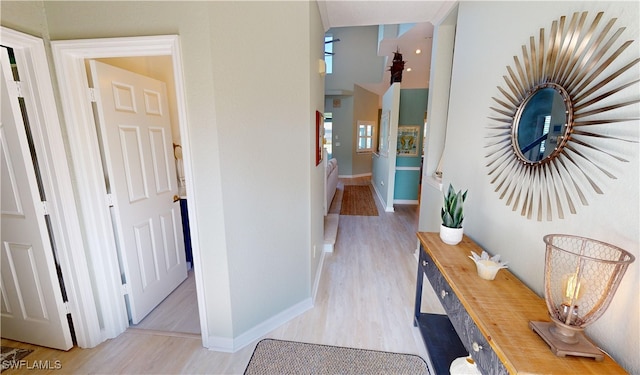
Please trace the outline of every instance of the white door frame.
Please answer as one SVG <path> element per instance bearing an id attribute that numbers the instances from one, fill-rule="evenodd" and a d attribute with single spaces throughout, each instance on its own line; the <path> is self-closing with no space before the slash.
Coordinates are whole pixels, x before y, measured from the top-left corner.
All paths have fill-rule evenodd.
<path id="1" fill-rule="evenodd" d="M 68 300 L 68 309 L 72 316 L 78 345 L 84 347 L 96 346 L 99 342 L 92 341 L 92 337 L 100 332 L 98 324 L 92 324 L 83 319 L 84 316 L 97 316 L 96 307 L 91 288 L 86 287 L 91 284 L 77 212 L 71 179 L 56 106 L 43 40 L 35 37 L 2 27 L 0 35 L 1 44 L 13 48 L 18 66 L 23 95 L 30 95 L 36 104 L 34 113 L 30 113 L 30 121 L 38 160 L 41 165 L 42 180 L 46 192 L 49 214 L 52 218 L 52 229 L 55 237 L 58 256 L 64 279 Z"/>
<path id="2" fill-rule="evenodd" d="M 59 85 L 73 169 L 76 177 L 75 187 L 79 198 L 80 214 L 93 274 L 93 286 L 100 316 L 86 316 L 87 321 L 94 323 L 101 321 L 102 334 L 100 340 L 116 337 L 128 328 L 128 318 L 124 302 L 121 278 L 109 209 L 106 203 L 106 190 L 91 102 L 88 95 L 88 83 L 85 66 L 85 59 L 117 57 L 171 56 L 176 94 L 178 118 L 181 138 L 189 212 L 191 217 L 190 226 L 201 332 L 207 332 L 198 236 L 198 227 L 195 219 L 197 211 L 192 182 L 192 168 L 181 53 L 178 35 L 74 40 L 51 42 Z M 208 334 L 202 334 L 203 346 L 207 346 Z"/>

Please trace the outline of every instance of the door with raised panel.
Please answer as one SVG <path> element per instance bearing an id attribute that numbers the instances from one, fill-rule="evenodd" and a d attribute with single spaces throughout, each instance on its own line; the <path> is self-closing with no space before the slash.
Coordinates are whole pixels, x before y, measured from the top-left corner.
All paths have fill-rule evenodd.
<path id="1" fill-rule="evenodd" d="M 91 76 L 96 96 L 97 118 L 106 173 L 107 189 L 112 197 L 112 216 L 121 259 L 126 280 L 126 288 L 131 323 L 137 324 L 181 283 L 187 276 L 179 200 L 174 199 L 178 194 L 176 173 L 172 151 L 173 147 L 165 83 L 94 60 L 90 64 Z"/>
<path id="2" fill-rule="evenodd" d="M 56 270 L 53 249 L 56 240 L 49 235 L 45 192 L 39 186 L 36 167 L 37 158 L 30 149 L 28 134 L 28 104 L 20 97 L 11 69 L 7 48 L 2 47 L 0 53 L 1 118 L 0 123 L 0 142 L 1 228 L 0 232 L 1 254 L 1 332 L 3 338 L 64 350 L 71 349 L 73 343 L 61 289 Z"/>

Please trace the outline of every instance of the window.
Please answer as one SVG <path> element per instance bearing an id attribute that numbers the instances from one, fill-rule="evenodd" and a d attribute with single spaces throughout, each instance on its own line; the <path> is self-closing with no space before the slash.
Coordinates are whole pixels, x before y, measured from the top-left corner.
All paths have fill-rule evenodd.
<path id="1" fill-rule="evenodd" d="M 357 126 L 357 152 L 360 153 L 368 152 L 372 152 L 374 148 L 373 142 L 374 138 L 374 126 L 373 122 L 365 121 L 358 121 Z"/>
<path id="2" fill-rule="evenodd" d="M 547 135 L 549 133 L 550 127 L 551 116 L 549 115 L 544 117 L 543 135 Z M 540 145 L 540 154 L 544 155 L 546 147 L 546 142 L 547 141 L 543 140 Z"/>
<path id="3" fill-rule="evenodd" d="M 332 70 L 333 52 L 333 35 L 329 34 L 325 34 L 325 46 L 324 44 L 325 51 L 324 56 L 326 67 L 325 73 L 328 74 L 332 74 Z"/>

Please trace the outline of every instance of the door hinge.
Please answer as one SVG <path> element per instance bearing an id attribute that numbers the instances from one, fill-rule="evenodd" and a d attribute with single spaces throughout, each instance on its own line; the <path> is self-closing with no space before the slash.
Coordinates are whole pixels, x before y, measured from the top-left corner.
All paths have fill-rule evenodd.
<path id="1" fill-rule="evenodd" d="M 15 95 L 20 98 L 22 98 L 24 97 L 22 91 L 22 85 L 20 81 L 14 81 L 15 89 Z"/>
<path id="2" fill-rule="evenodd" d="M 91 103 L 92 102 L 97 102 L 96 96 L 96 92 L 95 88 L 88 88 L 88 97 Z"/>
<path id="3" fill-rule="evenodd" d="M 130 290 L 129 284 L 125 283 L 123 284 L 122 285 L 122 294 L 125 295 L 130 295 L 131 291 Z"/>
<path id="4" fill-rule="evenodd" d="M 63 303 L 65 310 L 65 314 L 70 314 L 71 312 L 69 306 L 69 302 L 65 302 Z"/>
<path id="5" fill-rule="evenodd" d="M 42 207 L 43 212 L 41 213 L 44 215 L 48 215 L 49 213 L 47 201 L 41 201 Z"/>
<path id="6" fill-rule="evenodd" d="M 107 194 L 106 197 L 106 202 L 109 208 L 114 206 L 113 195 L 111 194 Z"/>

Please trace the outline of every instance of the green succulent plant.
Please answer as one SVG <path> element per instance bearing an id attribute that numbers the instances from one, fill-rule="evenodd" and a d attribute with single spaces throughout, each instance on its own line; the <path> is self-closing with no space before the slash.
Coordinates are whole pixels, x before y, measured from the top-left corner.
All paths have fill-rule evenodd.
<path id="1" fill-rule="evenodd" d="M 442 224 L 447 227 L 452 228 L 462 228 L 462 223 L 464 218 L 463 211 L 463 204 L 468 192 L 466 190 L 463 194 L 461 191 L 456 192 L 452 184 L 450 184 L 447 192 L 444 196 L 444 203 L 441 212 Z"/>

